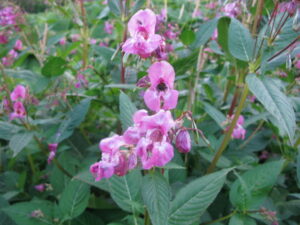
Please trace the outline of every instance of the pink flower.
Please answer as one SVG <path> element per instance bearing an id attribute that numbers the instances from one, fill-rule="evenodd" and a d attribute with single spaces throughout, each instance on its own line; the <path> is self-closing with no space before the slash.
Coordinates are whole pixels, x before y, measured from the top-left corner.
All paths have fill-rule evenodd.
<path id="1" fill-rule="evenodd" d="M 297 60 L 295 64 L 295 67 L 298 69 L 300 69 L 300 60 Z"/>
<path id="2" fill-rule="evenodd" d="M 211 38 L 213 40 L 217 40 L 218 38 L 218 31 L 219 30 L 215 29 Z"/>
<path id="3" fill-rule="evenodd" d="M 23 47 L 23 44 L 21 40 L 17 40 L 14 46 L 14 49 L 18 51 L 21 51 Z"/>
<path id="4" fill-rule="evenodd" d="M 8 43 L 8 39 L 7 34 L 6 36 L 4 32 L 0 32 L 0 44 L 7 44 Z"/>
<path id="5" fill-rule="evenodd" d="M 176 148 L 177 148 L 179 152 L 184 153 L 188 153 L 191 149 L 191 139 L 188 131 L 184 129 L 183 129 L 179 131 L 176 137 Z"/>
<path id="6" fill-rule="evenodd" d="M 238 139 L 243 139 L 241 140 L 245 139 L 246 131 L 243 127 L 242 125 L 244 124 L 244 118 L 241 114 L 239 117 L 236 125 L 231 136 L 233 137 L 231 138 Z M 233 119 L 234 115 L 232 115 L 231 119 Z"/>
<path id="7" fill-rule="evenodd" d="M 88 82 L 83 74 L 79 73 L 77 76 L 77 81 L 79 81 L 75 84 L 75 88 L 81 88 L 83 85 L 83 87 L 87 87 L 88 86 Z"/>
<path id="8" fill-rule="evenodd" d="M 215 9 L 217 7 L 218 3 L 216 2 L 211 2 L 207 4 L 204 6 L 208 9 Z"/>
<path id="9" fill-rule="evenodd" d="M 148 108 L 152 110 L 157 112 L 162 108 L 166 110 L 174 109 L 176 107 L 178 99 L 178 91 L 173 89 L 174 87 L 175 72 L 173 68 L 167 61 L 156 62 L 156 63 L 152 64 L 148 70 L 148 75 L 150 79 L 151 86 L 146 91 L 144 95 L 144 101 Z"/>
<path id="10" fill-rule="evenodd" d="M 112 34 L 113 32 L 114 27 L 109 21 L 105 21 L 104 27 L 104 31 L 108 34 Z"/>
<path id="11" fill-rule="evenodd" d="M 280 71 L 279 70 L 277 74 L 281 77 L 284 78 L 288 76 L 286 72 Z"/>
<path id="12" fill-rule="evenodd" d="M 99 45 L 101 47 L 108 47 L 108 44 L 104 42 L 100 42 Z"/>
<path id="13" fill-rule="evenodd" d="M 128 24 L 128 28 L 131 38 L 127 39 L 125 43 L 123 44 L 122 49 L 125 53 L 135 54 L 139 55 L 144 58 L 149 57 L 153 51 L 157 49 L 160 43 L 161 39 L 160 35 L 155 34 L 156 18 L 155 14 L 149 9 L 144 10 L 140 10 L 135 14 L 133 15 Z"/>
<path id="14" fill-rule="evenodd" d="M 14 89 L 12 93 L 11 91 L 10 97 L 12 101 L 16 101 L 21 100 L 26 98 L 26 88 L 22 85 L 17 85 Z"/>
<path id="15" fill-rule="evenodd" d="M 49 153 L 47 161 L 49 165 L 50 164 L 54 158 L 55 158 L 58 145 L 58 143 L 51 143 L 47 145 L 49 146 L 48 147 Z"/>
<path id="16" fill-rule="evenodd" d="M 103 0 L 102 3 L 103 5 L 107 5 L 108 4 L 108 0 Z"/>
<path id="17" fill-rule="evenodd" d="M 255 95 L 251 95 L 250 97 L 249 95 L 249 101 L 253 103 L 254 101 L 255 103 L 256 97 Z"/>
<path id="18" fill-rule="evenodd" d="M 13 113 L 10 114 L 10 120 L 12 120 L 16 118 L 24 118 L 26 115 L 26 111 L 24 106 L 22 102 L 15 102 L 13 106 L 13 111 L 14 109 Z"/>
<path id="19" fill-rule="evenodd" d="M 62 37 L 59 41 L 59 45 L 63 45 L 62 46 L 66 44 L 66 40 L 67 41 L 65 37 Z"/>
<path id="20" fill-rule="evenodd" d="M 95 45 L 97 42 L 97 40 L 92 38 L 90 40 L 90 44 L 93 45 Z"/>
<path id="21" fill-rule="evenodd" d="M 72 34 L 71 37 L 72 42 L 76 42 L 79 41 L 81 36 L 79 35 L 81 34 Z"/>
<path id="22" fill-rule="evenodd" d="M 232 2 L 234 3 L 230 3 L 226 4 L 222 10 L 225 14 L 227 16 L 232 17 L 236 17 L 240 15 L 241 13 L 240 4 L 237 2 Z"/>
<path id="23" fill-rule="evenodd" d="M 46 189 L 46 185 L 44 184 L 37 184 L 39 185 L 35 185 L 34 187 L 37 191 L 41 192 L 44 192 Z"/>
<path id="24" fill-rule="evenodd" d="M 10 50 L 7 56 L 2 58 L 2 62 L 4 66 L 11 66 L 16 58 L 18 57 L 18 53 L 13 49 L 11 50 Z"/>

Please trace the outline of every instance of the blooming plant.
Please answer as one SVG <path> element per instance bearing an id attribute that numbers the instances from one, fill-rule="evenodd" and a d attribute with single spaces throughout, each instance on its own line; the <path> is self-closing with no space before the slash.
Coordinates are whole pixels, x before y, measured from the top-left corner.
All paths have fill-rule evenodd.
<path id="1" fill-rule="evenodd" d="M 107 0 L 41 1 L 33 7 L 31 1 L 6 1 L 0 1 L 0 225 L 80 225 L 200 225 L 261 225 L 297 225 L 300 220 L 300 132 L 299 128 L 300 90 L 300 4 L 299 0 L 283 1 L 244 0 L 212 1 Z"/>

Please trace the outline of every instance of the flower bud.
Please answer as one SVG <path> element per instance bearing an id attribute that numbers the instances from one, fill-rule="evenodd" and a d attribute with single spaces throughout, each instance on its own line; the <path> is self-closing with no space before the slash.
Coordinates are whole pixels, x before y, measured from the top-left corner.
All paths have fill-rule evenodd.
<path id="1" fill-rule="evenodd" d="M 191 139 L 188 131 L 186 130 L 180 130 L 176 137 L 176 146 L 179 152 L 184 153 L 188 153 L 191 149 Z"/>

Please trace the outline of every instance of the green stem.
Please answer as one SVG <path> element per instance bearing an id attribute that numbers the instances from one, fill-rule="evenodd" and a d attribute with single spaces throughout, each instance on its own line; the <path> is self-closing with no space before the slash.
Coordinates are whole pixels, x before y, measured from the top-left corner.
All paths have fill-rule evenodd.
<path id="1" fill-rule="evenodd" d="M 151 225 L 151 223 L 150 219 L 149 214 L 146 208 L 145 209 L 144 223 L 144 225 Z"/>
<path id="2" fill-rule="evenodd" d="M 235 113 L 229 129 L 226 133 L 221 145 L 216 154 L 212 162 L 207 171 L 207 174 L 212 173 L 214 170 L 218 161 L 221 156 L 223 152 L 226 148 L 228 144 L 231 139 L 231 135 L 236 125 L 238 119 L 244 106 L 249 90 L 247 84 L 245 84 L 240 102 Z"/>
<path id="3" fill-rule="evenodd" d="M 202 223 L 199 225 L 207 225 L 216 223 L 224 220 L 228 219 L 233 216 L 236 212 L 235 211 L 225 216 L 209 222 Z"/>

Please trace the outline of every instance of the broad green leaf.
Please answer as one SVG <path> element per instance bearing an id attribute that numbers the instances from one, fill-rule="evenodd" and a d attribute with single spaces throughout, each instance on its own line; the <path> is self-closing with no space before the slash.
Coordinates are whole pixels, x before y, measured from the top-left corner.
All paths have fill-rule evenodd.
<path id="1" fill-rule="evenodd" d="M 143 178 L 142 194 L 144 202 L 146 206 L 150 216 L 153 225 L 167 225 L 168 216 L 170 201 L 170 188 L 166 178 L 159 173 L 154 173 L 156 174 L 149 174 Z"/>
<path id="2" fill-rule="evenodd" d="M 229 48 L 231 55 L 238 59 L 249 62 L 252 60 L 252 57 L 254 49 L 254 41 L 248 29 L 247 29 L 237 20 L 233 18 L 232 17 L 228 32 L 229 34 L 229 38 L 228 42 Z"/>
<path id="3" fill-rule="evenodd" d="M 184 29 L 181 33 L 179 37 L 183 44 L 188 45 L 194 42 L 195 38 L 195 34 L 192 30 L 188 29 Z"/>
<path id="4" fill-rule="evenodd" d="M 237 214 L 234 215 L 230 218 L 229 225 L 256 225 L 256 224 L 255 220 L 245 215 Z"/>
<path id="5" fill-rule="evenodd" d="M 58 130 L 59 135 L 55 141 L 56 142 L 60 142 L 64 140 L 72 135 L 75 128 L 79 126 L 84 120 L 87 113 L 89 109 L 91 101 L 91 99 L 83 99 L 79 104 L 74 107 L 72 111 L 68 112 L 67 117 L 66 115 L 66 120 L 63 121 L 60 126 Z"/>
<path id="6" fill-rule="evenodd" d="M 199 222 L 200 217 L 208 207 L 214 200 L 221 189 L 226 179 L 226 175 L 230 170 L 226 169 L 197 179 L 191 182 L 180 190 L 175 197 L 175 198 L 171 203 L 171 207 L 169 215 L 169 225 L 190 225 Z"/>
<path id="7" fill-rule="evenodd" d="M 121 15 L 120 3 L 119 0 L 109 0 L 108 3 L 109 8 L 111 12 L 117 16 Z"/>
<path id="8" fill-rule="evenodd" d="M 108 184 L 105 179 L 103 179 L 100 181 L 95 181 L 95 179 L 92 175 L 88 170 L 85 170 L 81 172 L 74 177 L 76 179 L 86 183 L 90 185 L 98 188 L 105 191 L 109 192 L 109 189 Z"/>
<path id="9" fill-rule="evenodd" d="M 89 196 L 90 194 L 90 190 L 89 185 L 86 184 L 82 182 L 75 180 L 71 180 L 63 192 L 59 201 L 59 207 L 65 218 L 70 219 L 74 218 L 80 215 L 85 209 L 88 205 Z"/>
<path id="10" fill-rule="evenodd" d="M 289 137 L 291 142 L 293 142 L 294 135 L 296 126 L 295 111 L 294 113 L 293 107 L 286 95 L 280 91 L 273 79 L 269 78 L 258 78 L 255 74 L 251 74 L 246 77 L 246 81 L 251 91 L 264 106 L 267 111 L 277 119 L 279 125 L 279 129 L 284 132 L 281 133 L 287 133 Z"/>
<path id="11" fill-rule="evenodd" d="M 76 219 L 72 220 L 72 224 L 70 225 L 104 225 L 105 223 L 98 217 L 93 213 L 88 212 L 86 211 L 78 217 Z"/>
<path id="12" fill-rule="evenodd" d="M 133 125 L 133 121 L 132 118 L 133 114 L 137 111 L 136 107 L 132 102 L 129 97 L 125 93 L 121 92 L 119 97 L 120 119 L 122 124 L 122 128 L 124 132 L 128 127 Z"/>
<path id="13" fill-rule="evenodd" d="M 257 207 L 261 204 L 271 189 L 274 185 L 282 169 L 283 161 L 276 161 L 268 163 L 257 166 L 250 170 L 246 172 L 235 181 L 231 187 L 230 192 L 230 200 L 233 205 L 241 210 L 245 210 Z"/>
<path id="14" fill-rule="evenodd" d="M 210 38 L 212 35 L 214 31 L 217 27 L 218 22 L 218 18 L 214 18 L 214 19 L 209 20 L 202 24 L 201 24 L 199 29 L 196 33 L 196 39 L 194 43 L 193 43 L 191 47 L 194 48 L 196 48 L 200 46 L 205 44 Z"/>
<path id="15" fill-rule="evenodd" d="M 11 139 L 13 135 L 20 131 L 22 128 L 16 125 L 6 122 L 4 122 L 0 121 L 0 139 L 9 140 Z"/>
<path id="16" fill-rule="evenodd" d="M 3 212 L 0 211 L 0 224 L 3 225 L 16 225 L 16 224 L 8 215 Z"/>
<path id="17" fill-rule="evenodd" d="M 222 112 L 221 112 L 217 109 L 208 103 L 205 102 L 203 103 L 205 112 L 208 113 L 208 114 L 220 127 L 221 128 L 223 129 L 222 123 L 226 120 L 226 118 Z"/>
<path id="18" fill-rule="evenodd" d="M 228 44 L 228 33 L 230 22 L 231 21 L 229 17 L 223 17 L 219 19 L 218 24 L 218 34 L 222 34 L 223 35 L 218 35 L 218 42 L 222 48 L 223 51 L 228 55 L 230 55 Z"/>
<path id="19" fill-rule="evenodd" d="M 36 200 L 29 202 L 17 203 L 3 209 L 2 210 L 18 225 L 52 225 L 52 210 L 53 206 L 51 202 L 46 201 L 42 200 Z M 37 218 L 33 218 L 29 215 L 34 211 L 39 209 L 43 216 Z"/>
<path id="20" fill-rule="evenodd" d="M 138 195 L 140 192 L 140 187 L 142 183 L 142 176 L 140 171 L 138 170 L 134 170 L 130 172 L 127 175 L 118 177 L 119 176 L 113 176 L 112 178 L 108 179 L 107 180 L 110 192 L 113 199 L 117 204 L 119 207 L 126 211 L 132 212 L 134 213 L 135 211 L 134 206 L 129 202 L 135 201 L 138 199 Z"/>
<path id="21" fill-rule="evenodd" d="M 14 157 L 26 147 L 32 139 L 33 137 L 33 133 L 31 132 L 27 132 L 23 133 L 20 133 L 13 135 L 11 139 L 10 138 L 9 146 L 13 151 L 13 155 Z"/>
<path id="22" fill-rule="evenodd" d="M 50 56 L 47 60 L 43 68 L 42 69 L 42 74 L 47 77 L 54 77 L 62 75 L 66 69 L 66 67 L 67 61 L 60 57 L 52 56 Z"/>

